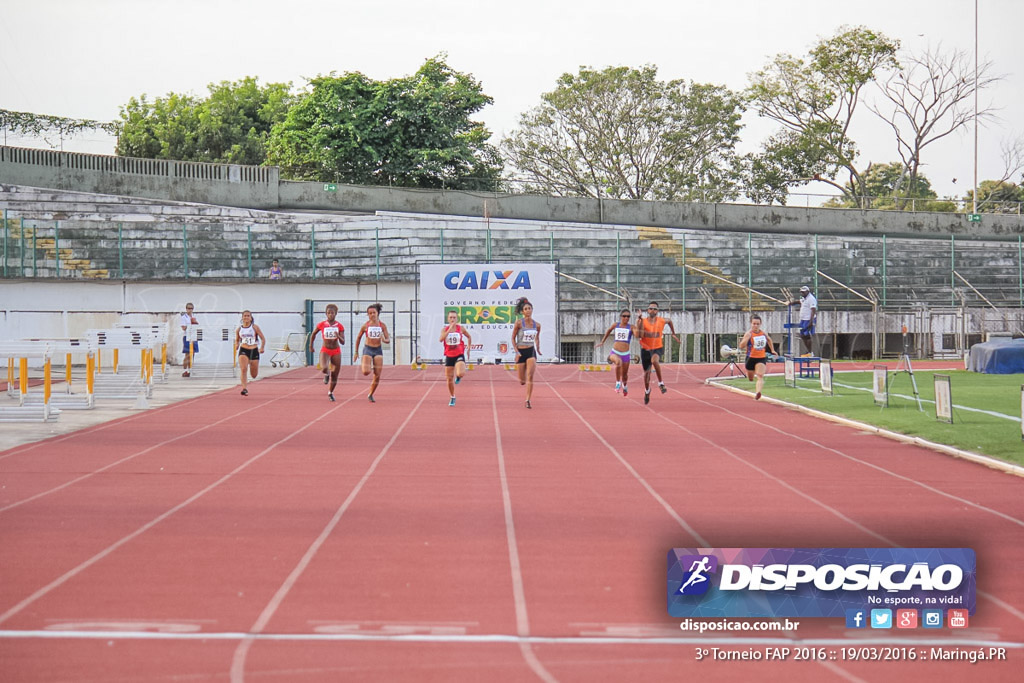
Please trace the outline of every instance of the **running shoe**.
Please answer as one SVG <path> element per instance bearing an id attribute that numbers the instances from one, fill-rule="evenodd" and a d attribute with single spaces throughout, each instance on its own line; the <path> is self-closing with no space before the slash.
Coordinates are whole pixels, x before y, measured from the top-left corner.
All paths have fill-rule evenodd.
<path id="1" fill-rule="evenodd" d="M 756 392 L 755 396 L 755 400 L 759 400 L 760 399 L 762 395 L 761 392 Z"/>
<path id="2" fill-rule="evenodd" d="M 456 402 L 456 398 L 455 397 L 451 397 L 448 405 L 451 407 L 455 406 Z"/>
<path id="3" fill-rule="evenodd" d="M 335 402 L 335 398 L 333 394 L 334 393 L 330 393 L 329 392 L 328 397 L 331 402 Z"/>
<path id="4" fill-rule="evenodd" d="M 628 395 L 628 387 L 624 385 L 623 385 L 622 389 L 622 393 L 623 397 L 629 396 Z"/>
<path id="5" fill-rule="evenodd" d="M 367 396 L 368 400 L 371 403 L 375 403 L 375 400 L 372 394 Z"/>
<path id="6" fill-rule="evenodd" d="M 615 391 L 616 393 L 620 393 L 622 389 L 622 387 L 621 382 L 616 382 L 615 387 Z"/>
<path id="7" fill-rule="evenodd" d="M 182 373 L 182 377 L 190 377 L 190 372 L 187 370 Z"/>
<path id="8" fill-rule="evenodd" d="M 662 394 L 668 393 L 667 392 L 667 387 L 662 383 L 658 385 Z"/>
<path id="9" fill-rule="evenodd" d="M 644 401 L 644 405 L 649 404 L 650 400 L 650 392 L 649 390 L 645 390 Z"/>
<path id="10" fill-rule="evenodd" d="M 530 400 L 526 400 L 525 405 L 525 406 L 527 409 L 531 409 L 532 408 Z"/>
<path id="11" fill-rule="evenodd" d="M 459 384 L 461 380 L 461 377 L 457 375 L 454 381 L 455 384 Z"/>
<path id="12" fill-rule="evenodd" d="M 330 379 L 329 375 L 325 373 L 324 376 L 323 382 L 325 385 L 329 384 Z"/>
<path id="13" fill-rule="evenodd" d="M 248 396 L 248 392 L 246 388 L 243 388 L 240 393 L 241 393 L 242 396 Z"/>

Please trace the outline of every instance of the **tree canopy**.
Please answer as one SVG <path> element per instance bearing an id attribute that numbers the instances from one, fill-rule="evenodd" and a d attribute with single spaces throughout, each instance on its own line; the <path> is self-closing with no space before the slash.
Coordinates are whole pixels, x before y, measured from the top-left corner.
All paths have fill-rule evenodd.
<path id="1" fill-rule="evenodd" d="M 496 149 L 487 143 L 490 135 L 484 125 L 469 118 L 492 101 L 473 77 L 453 70 L 441 55 L 427 60 L 412 76 L 377 82 L 358 72 L 312 78 L 310 90 L 289 111 L 286 118 L 272 129 L 267 162 L 281 166 L 283 176 L 294 180 L 314 180 L 358 184 L 461 189 L 492 188 L 500 174 L 500 159 Z"/>
<path id="2" fill-rule="evenodd" d="M 283 119 L 291 103 L 291 84 L 269 84 L 261 88 L 256 78 L 248 77 L 236 82 L 224 82 L 208 85 L 209 97 L 201 99 L 188 95 L 172 93 L 150 102 L 145 95 L 132 99 L 120 110 L 121 122 L 115 153 L 124 156 L 257 165 L 265 161 L 267 143 L 272 126 Z"/>
<path id="3" fill-rule="evenodd" d="M 861 101 L 863 88 L 882 74 L 899 66 L 896 55 L 900 43 L 865 27 L 843 28 L 830 38 L 821 40 L 811 49 L 806 59 L 786 54 L 777 55 L 770 64 L 753 75 L 746 94 L 759 114 L 781 124 L 784 131 L 769 140 L 756 166 L 762 174 L 761 185 L 772 183 L 767 194 L 777 199 L 785 196 L 786 187 L 813 181 L 826 182 L 849 196 L 865 196 L 866 192 L 857 163 L 858 147 L 850 135 L 850 128 Z M 846 184 L 836 178 L 843 170 L 849 175 Z"/>
<path id="4" fill-rule="evenodd" d="M 582 196 L 637 199 L 714 201 L 735 197 L 741 162 L 735 152 L 743 106 L 740 97 L 724 87 L 676 80 L 665 82 L 658 80 L 655 66 L 639 68 L 611 67 L 598 71 L 583 66 L 577 74 L 563 73 L 553 91 L 543 94 L 541 105 L 521 115 L 518 127 L 501 145 L 514 178 L 523 182 L 526 190 L 563 196 Z"/>
<path id="5" fill-rule="evenodd" d="M 956 202 L 947 200 L 939 200 L 927 177 L 920 173 L 912 180 L 908 179 L 909 172 L 901 161 L 881 164 L 872 164 L 861 174 L 861 185 L 871 199 L 870 208 L 889 210 L 906 210 L 951 212 L 956 210 Z M 848 194 L 826 202 L 823 206 L 843 208 L 865 208 L 864 197 L 853 194 L 852 182 L 846 189 Z"/>

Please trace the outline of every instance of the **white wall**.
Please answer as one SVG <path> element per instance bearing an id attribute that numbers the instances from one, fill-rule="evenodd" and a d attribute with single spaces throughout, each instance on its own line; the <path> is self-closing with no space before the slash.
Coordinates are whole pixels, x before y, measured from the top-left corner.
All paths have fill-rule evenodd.
<path id="1" fill-rule="evenodd" d="M 396 309 L 393 333 L 397 364 L 410 361 L 411 302 L 416 294 L 414 284 L 384 283 L 378 286 L 275 282 L 241 283 L 163 283 L 120 281 L 0 281 L 0 340 L 35 338 L 62 338 L 82 336 L 87 330 L 109 328 L 120 322 L 152 323 L 171 322 L 171 335 L 168 350 L 171 363 L 181 363 L 181 329 L 177 322 L 187 302 L 195 304 L 195 314 L 205 333 L 198 361 L 204 363 L 231 363 L 233 335 L 243 309 L 250 309 L 268 340 L 267 353 L 290 332 L 304 332 L 306 299 L 341 303 L 345 301 L 394 301 Z M 363 318 L 357 317 L 355 330 L 346 330 L 350 350 Z M 128 365 L 139 363 L 133 354 L 126 354 L 121 362 Z M 226 342 L 222 338 L 224 329 L 228 331 Z"/>

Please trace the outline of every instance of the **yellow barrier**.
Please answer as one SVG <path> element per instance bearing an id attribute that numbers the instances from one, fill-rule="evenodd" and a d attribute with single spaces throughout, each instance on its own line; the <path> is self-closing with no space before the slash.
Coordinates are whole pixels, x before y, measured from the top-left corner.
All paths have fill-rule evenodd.
<path id="1" fill-rule="evenodd" d="M 119 351 L 116 347 L 113 350 L 113 373 L 116 374 L 118 373 L 119 361 Z"/>
<path id="2" fill-rule="evenodd" d="M 93 354 L 89 354 L 87 357 L 87 393 L 91 396 L 94 390 L 94 382 L 95 360 Z M 97 355 L 99 353 L 97 349 Z"/>
<path id="3" fill-rule="evenodd" d="M 66 359 L 66 374 L 65 374 L 67 386 L 70 388 L 72 381 L 72 354 L 67 352 Z"/>
<path id="4" fill-rule="evenodd" d="M 19 365 L 19 387 L 22 403 L 27 394 L 28 384 L 28 358 L 20 358 Z"/>
<path id="5" fill-rule="evenodd" d="M 44 366 L 44 404 L 48 405 L 51 394 L 51 359 L 46 358 Z"/>

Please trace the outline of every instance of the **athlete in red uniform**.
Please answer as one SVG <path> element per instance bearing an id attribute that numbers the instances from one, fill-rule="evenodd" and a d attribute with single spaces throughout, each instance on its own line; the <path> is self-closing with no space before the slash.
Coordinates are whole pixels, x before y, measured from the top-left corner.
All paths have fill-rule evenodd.
<path id="1" fill-rule="evenodd" d="M 323 341 L 319 358 L 319 366 L 324 376 L 324 384 L 330 383 L 328 397 L 331 402 L 336 401 L 333 395 L 341 365 L 341 347 L 345 342 L 344 326 L 336 320 L 338 308 L 335 304 L 328 304 L 325 309 L 327 320 L 319 322 L 310 338 L 310 351 L 314 351 L 314 342 L 317 336 L 321 336 Z"/>
<path id="2" fill-rule="evenodd" d="M 455 385 L 459 383 L 464 375 L 466 370 L 465 351 L 467 347 L 471 347 L 471 336 L 457 321 L 457 312 L 451 309 L 448 313 L 448 322 L 443 329 L 439 339 L 444 346 L 445 373 L 450 397 L 449 406 L 455 406 Z"/>
<path id="3" fill-rule="evenodd" d="M 769 350 L 775 356 L 775 350 L 772 340 L 761 328 L 762 321 L 759 315 L 752 315 L 751 320 L 751 329 L 745 333 L 739 344 L 740 349 L 747 347 L 747 355 L 745 367 L 749 381 L 754 381 L 756 376 L 755 395 L 755 401 L 761 398 L 767 361 L 766 355 Z"/>

